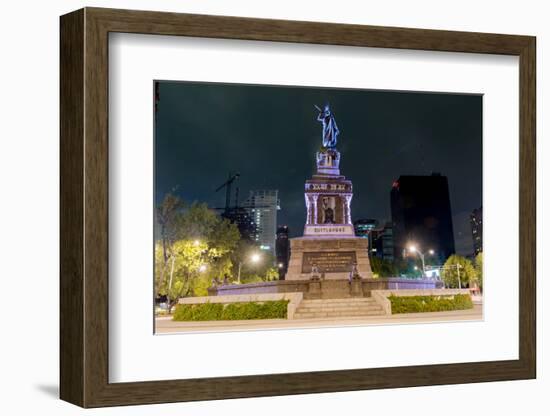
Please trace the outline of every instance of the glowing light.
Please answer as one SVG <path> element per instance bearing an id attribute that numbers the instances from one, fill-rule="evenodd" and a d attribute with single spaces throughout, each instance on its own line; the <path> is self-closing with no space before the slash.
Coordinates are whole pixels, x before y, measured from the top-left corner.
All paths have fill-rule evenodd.
<path id="1" fill-rule="evenodd" d="M 429 249 L 429 254 L 432 255 L 434 255 L 434 251 L 432 248 L 430 251 Z"/>
<path id="2" fill-rule="evenodd" d="M 284 266 L 284 264 L 283 263 L 279 263 L 278 266 L 279 268 L 283 268 Z"/>
<path id="3" fill-rule="evenodd" d="M 207 266 L 206 264 L 203 264 L 199 266 L 199 272 L 201 272 L 201 273 L 206 271 L 208 267 Z"/>
<path id="4" fill-rule="evenodd" d="M 200 242 L 199 240 L 194 240 L 194 245 L 197 246 L 201 243 Z"/>
<path id="5" fill-rule="evenodd" d="M 416 246 L 412 245 L 410 246 L 409 247 L 409 251 L 413 253 L 417 251 L 417 250 Z"/>
<path id="6" fill-rule="evenodd" d="M 254 263 L 256 263 L 260 261 L 260 257 L 261 258 L 259 254 L 253 254 L 251 257 L 251 261 Z"/>

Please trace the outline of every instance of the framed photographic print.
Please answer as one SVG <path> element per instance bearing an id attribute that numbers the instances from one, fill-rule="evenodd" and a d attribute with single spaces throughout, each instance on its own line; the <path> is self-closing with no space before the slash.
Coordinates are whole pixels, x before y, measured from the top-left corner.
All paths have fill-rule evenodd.
<path id="1" fill-rule="evenodd" d="M 90 8 L 61 16 L 61 399 L 85 407 L 154 403 L 522 379 L 536 377 L 535 283 L 535 37 Z"/>

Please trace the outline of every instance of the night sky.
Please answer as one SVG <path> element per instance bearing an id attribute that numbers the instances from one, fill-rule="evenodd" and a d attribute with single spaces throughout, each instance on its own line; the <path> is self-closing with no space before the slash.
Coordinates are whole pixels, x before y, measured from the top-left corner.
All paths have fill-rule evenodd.
<path id="1" fill-rule="evenodd" d="M 159 86 L 155 130 L 155 196 L 157 203 L 168 192 L 177 187 L 176 193 L 185 200 L 206 202 L 210 207 L 224 207 L 225 190 L 215 193 L 215 189 L 226 180 L 229 171 L 241 173 L 238 183 L 241 202 L 252 189 L 278 189 L 282 208 L 278 213 L 278 225 L 288 224 L 292 236 L 302 235 L 305 218 L 304 183 L 315 171 L 315 153 L 321 146 L 321 123 L 316 120 L 318 113 L 313 106 L 329 103 L 340 131 L 337 148 L 341 153 L 341 173 L 353 181 L 352 219 L 375 218 L 382 222 L 390 219 L 390 192 L 393 181 L 401 175 L 428 175 L 436 171 L 448 177 L 456 248 L 459 254 L 471 254 L 473 250 L 468 218 L 470 211 L 482 205 L 482 95 L 473 95 L 344 89 L 162 81 Z"/>

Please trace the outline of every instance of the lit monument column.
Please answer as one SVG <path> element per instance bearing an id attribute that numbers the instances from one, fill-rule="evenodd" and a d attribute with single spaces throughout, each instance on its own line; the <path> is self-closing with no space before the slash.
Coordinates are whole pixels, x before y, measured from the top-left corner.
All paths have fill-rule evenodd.
<path id="1" fill-rule="evenodd" d="M 318 211 L 317 206 L 318 198 L 318 194 L 312 194 L 313 200 L 313 216 L 314 220 L 313 222 L 316 226 L 318 223 Z"/>
<path id="2" fill-rule="evenodd" d="M 353 195 L 351 194 L 346 194 L 345 197 L 345 204 L 346 210 L 345 208 L 346 218 L 346 224 L 351 224 L 351 206 L 350 208 L 351 200 Z"/>
<path id="3" fill-rule="evenodd" d="M 308 225 L 312 223 L 311 218 L 311 203 L 309 195 L 306 193 L 303 195 L 305 196 L 306 210 L 306 224 L 308 224 Z"/>
<path id="4" fill-rule="evenodd" d="M 342 202 L 342 221 L 340 221 L 344 224 L 347 224 L 348 212 L 348 210 L 347 199 L 345 195 L 343 197 L 339 197 Z"/>

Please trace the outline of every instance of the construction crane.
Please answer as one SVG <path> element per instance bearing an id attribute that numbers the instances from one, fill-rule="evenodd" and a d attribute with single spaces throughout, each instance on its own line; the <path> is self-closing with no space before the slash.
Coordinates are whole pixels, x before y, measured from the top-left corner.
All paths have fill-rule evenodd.
<path id="1" fill-rule="evenodd" d="M 229 172 L 228 179 L 215 190 L 216 193 L 225 188 L 226 192 L 225 199 L 225 207 L 216 207 L 212 209 L 223 211 L 221 215 L 222 217 L 227 219 L 232 223 L 237 224 L 240 232 L 244 239 L 257 240 L 257 225 L 250 213 L 250 208 L 240 206 L 239 199 L 239 187 L 236 187 L 235 192 L 235 206 L 231 206 L 231 195 L 233 183 L 240 177 L 240 173 L 235 173 Z M 264 205 L 254 204 L 251 210 L 272 207 L 268 205 Z"/>
<path id="2" fill-rule="evenodd" d="M 224 212 L 226 213 L 229 212 L 230 207 L 231 191 L 232 186 L 233 182 L 239 178 L 241 173 L 237 172 L 233 174 L 230 171 L 228 177 L 227 181 L 220 185 L 215 191 L 216 192 L 217 192 L 224 188 L 226 189 L 225 202 Z"/>
<path id="3" fill-rule="evenodd" d="M 215 192 L 218 192 L 224 188 L 226 189 L 225 202 L 225 207 L 217 207 L 212 209 L 218 210 L 222 210 L 227 214 L 231 209 L 231 194 L 233 182 L 235 182 L 240 176 L 239 172 L 234 173 L 229 172 L 228 179 L 215 190 Z M 235 203 L 234 208 L 241 208 L 239 202 L 239 187 L 236 187 L 235 192 Z M 254 208 L 270 208 L 270 205 L 255 205 Z"/>

